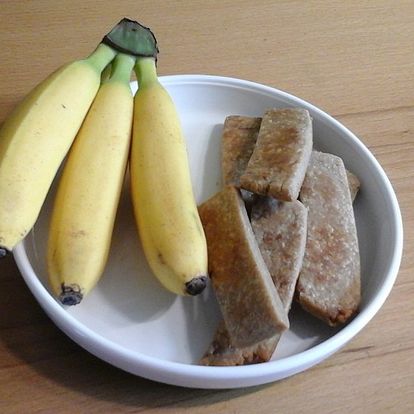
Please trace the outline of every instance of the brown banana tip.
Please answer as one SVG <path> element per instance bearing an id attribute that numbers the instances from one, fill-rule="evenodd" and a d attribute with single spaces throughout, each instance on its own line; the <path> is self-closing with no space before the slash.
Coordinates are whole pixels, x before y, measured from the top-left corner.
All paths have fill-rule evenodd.
<path id="1" fill-rule="evenodd" d="M 10 251 L 9 250 L 5 248 L 0 246 L 0 258 L 2 258 L 9 254 Z"/>
<path id="2" fill-rule="evenodd" d="M 61 292 L 58 298 L 60 302 L 64 305 L 71 306 L 79 304 L 83 298 L 83 294 L 79 285 L 76 284 L 66 285 L 62 282 L 61 288 Z"/>
<path id="3" fill-rule="evenodd" d="M 185 289 L 186 293 L 192 296 L 194 296 L 200 294 L 205 288 L 207 284 L 207 276 L 200 276 L 194 278 L 185 284 Z"/>

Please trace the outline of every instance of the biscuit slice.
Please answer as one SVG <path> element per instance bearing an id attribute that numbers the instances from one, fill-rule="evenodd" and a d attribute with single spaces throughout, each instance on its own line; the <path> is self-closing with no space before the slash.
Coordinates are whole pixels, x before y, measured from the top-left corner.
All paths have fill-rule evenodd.
<path id="1" fill-rule="evenodd" d="M 329 154 L 313 151 L 312 156 L 300 194 L 301 201 L 308 209 L 307 241 L 303 263 L 297 286 L 297 298 L 303 308 L 333 326 L 344 322 L 357 312 L 361 298 L 360 287 L 360 260 L 358 242 L 354 214 L 347 176 L 343 162 L 339 157 Z"/>
<path id="2" fill-rule="evenodd" d="M 302 203 L 296 200 L 291 202 L 279 201 L 270 197 L 262 197 L 253 205 L 251 218 L 252 228 L 264 260 L 268 268 L 274 284 L 275 285 L 286 312 L 289 312 L 295 290 L 296 284 L 302 264 L 306 243 L 307 221 L 308 211 Z"/>
<path id="3" fill-rule="evenodd" d="M 235 346 L 249 346 L 273 336 L 287 329 L 289 325 L 287 315 L 259 249 L 251 227 L 243 201 L 238 190 L 230 185 L 225 188 L 200 206 L 199 211 L 207 239 L 209 263 L 209 270 L 213 287 L 230 337 Z"/>
<path id="4" fill-rule="evenodd" d="M 261 118 L 255 117 L 241 116 L 233 115 L 226 118 L 223 127 L 221 149 L 221 162 L 223 179 L 224 185 L 232 185 L 240 188 L 240 177 L 244 172 L 255 147 L 261 123 Z"/>
<path id="5" fill-rule="evenodd" d="M 255 147 L 259 131 L 262 118 L 234 115 L 226 117 L 223 127 L 221 149 L 221 162 L 223 181 L 224 185 L 231 185 L 240 188 L 240 177 L 244 172 Z M 249 191 L 241 189 L 241 194 L 245 204 L 249 215 L 251 206 L 257 196 Z"/>
<path id="6" fill-rule="evenodd" d="M 301 108 L 290 108 L 286 109 L 271 109 L 266 111 L 262 120 L 256 144 L 246 169 L 240 178 L 240 184 L 243 189 L 259 194 L 271 196 L 280 200 L 289 201 L 297 199 L 306 171 L 313 145 L 312 128 L 312 121 L 308 111 Z"/>
<path id="7" fill-rule="evenodd" d="M 289 202 L 282 202 L 269 197 L 261 197 L 253 206 L 251 216 L 251 224 L 262 255 L 267 266 L 285 309 L 287 313 L 290 309 L 294 293 L 296 284 L 302 265 L 306 245 L 307 225 L 307 218 L 308 212 L 302 203 L 296 200 Z"/>
<path id="8" fill-rule="evenodd" d="M 306 242 L 307 210 L 299 201 L 289 202 L 282 202 L 266 197 L 260 197 L 253 205 L 251 219 L 252 227 L 261 252 L 278 292 L 286 314 L 290 309 L 297 280 L 302 263 Z M 231 340 L 224 323 L 220 322 L 213 340 L 200 362 L 203 365 L 228 366 L 253 364 L 268 361 L 272 356 L 280 339 L 281 333 L 248 347 L 235 347 Z"/>

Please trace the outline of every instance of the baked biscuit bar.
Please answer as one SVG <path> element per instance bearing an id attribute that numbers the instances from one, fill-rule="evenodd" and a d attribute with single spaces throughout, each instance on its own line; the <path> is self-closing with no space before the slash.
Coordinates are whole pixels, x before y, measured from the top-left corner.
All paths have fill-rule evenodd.
<path id="1" fill-rule="evenodd" d="M 224 185 L 232 185 L 240 188 L 240 176 L 244 173 L 255 146 L 261 123 L 261 118 L 255 117 L 241 116 L 233 115 L 226 118 L 223 127 L 221 147 L 221 161 L 223 180 Z"/>
<path id="2" fill-rule="evenodd" d="M 232 186 L 226 186 L 224 189 L 202 204 L 199 208 L 199 212 L 207 239 L 210 275 L 213 287 L 230 337 L 235 346 L 249 346 L 275 335 L 288 328 L 289 324 L 287 315 L 259 249 L 251 227 L 243 201 L 238 190 Z"/>
<path id="3" fill-rule="evenodd" d="M 343 162 L 339 157 L 329 154 L 313 151 L 310 162 L 300 194 L 301 201 L 308 209 L 307 241 L 303 263 L 297 286 L 297 298 L 303 308 L 333 326 L 344 322 L 355 314 L 359 306 L 361 296 L 360 291 L 360 260 L 357 235 L 354 214 L 347 175 Z"/>
<path id="4" fill-rule="evenodd" d="M 301 108 L 289 108 L 285 109 L 271 109 L 266 111 L 262 120 L 255 148 L 248 163 L 245 171 L 240 178 L 241 188 L 258 194 L 271 196 L 280 200 L 289 201 L 297 199 L 306 171 L 313 145 L 312 130 L 312 121 L 308 111 Z"/>

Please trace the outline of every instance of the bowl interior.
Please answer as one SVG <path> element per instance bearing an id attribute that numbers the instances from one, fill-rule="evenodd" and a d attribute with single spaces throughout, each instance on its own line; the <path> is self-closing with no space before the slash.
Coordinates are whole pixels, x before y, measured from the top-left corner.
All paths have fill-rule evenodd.
<path id="1" fill-rule="evenodd" d="M 194 191 L 199 204 L 221 188 L 220 151 L 221 130 L 225 117 L 232 114 L 259 116 L 269 107 L 303 106 L 309 109 L 313 118 L 315 148 L 338 155 L 343 158 L 347 168 L 358 176 L 361 182 L 361 189 L 354 205 L 360 245 L 363 295 L 361 313 L 377 298 L 390 276 L 390 264 L 395 254 L 398 227 L 392 190 L 382 170 L 365 147 L 341 125 L 311 105 L 278 91 L 251 83 L 231 81 L 224 78 L 190 76 L 186 77 L 167 77 L 163 79 L 178 108 L 187 141 Z M 127 176 L 117 217 L 109 260 L 103 276 L 98 285 L 80 305 L 65 310 L 78 322 L 102 337 L 133 352 L 163 360 L 184 363 L 196 363 L 208 346 L 220 317 L 220 313 L 211 288 L 196 298 L 177 297 L 164 290 L 150 272 L 142 253 L 135 226 L 129 193 L 129 177 Z M 290 312 L 291 328 L 284 334 L 273 359 L 296 355 L 324 341 L 338 332 L 302 311 L 297 305 Z M 36 275 L 46 289 L 48 289 L 45 256 L 49 218 L 56 186 L 54 184 L 36 225 L 24 244 L 27 255 Z"/>

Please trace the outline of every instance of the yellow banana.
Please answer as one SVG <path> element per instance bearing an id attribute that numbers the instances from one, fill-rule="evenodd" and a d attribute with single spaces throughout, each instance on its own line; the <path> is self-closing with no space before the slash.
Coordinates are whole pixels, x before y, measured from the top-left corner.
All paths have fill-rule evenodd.
<path id="1" fill-rule="evenodd" d="M 69 153 L 58 188 L 52 214 L 48 244 L 47 259 L 49 278 L 53 290 L 63 304 L 74 305 L 80 302 L 83 296 L 93 288 L 103 273 L 109 250 L 115 218 L 129 153 L 133 111 L 133 97 L 129 84 L 131 74 L 136 58 L 120 53 L 114 60 L 111 77 L 102 84 Z"/>
<path id="2" fill-rule="evenodd" d="M 207 280 L 207 253 L 206 240 L 193 194 L 185 143 L 175 106 L 166 90 L 158 81 L 154 58 L 139 58 L 135 67 L 139 85 L 139 89 L 134 98 L 134 110 L 133 133 L 130 165 L 131 173 L 131 190 L 136 220 L 145 255 L 152 270 L 162 284 L 169 290 L 177 294 L 197 295 L 205 288 Z"/>
<path id="3" fill-rule="evenodd" d="M 86 59 L 73 62 L 62 67 L 52 74 L 37 86 L 15 109 L 4 123 L 0 131 L 0 253 L 4 254 L 24 238 L 34 224 L 56 173 L 72 143 L 99 88 L 101 71 L 115 56 L 113 49 L 101 43 L 94 53 Z"/>

